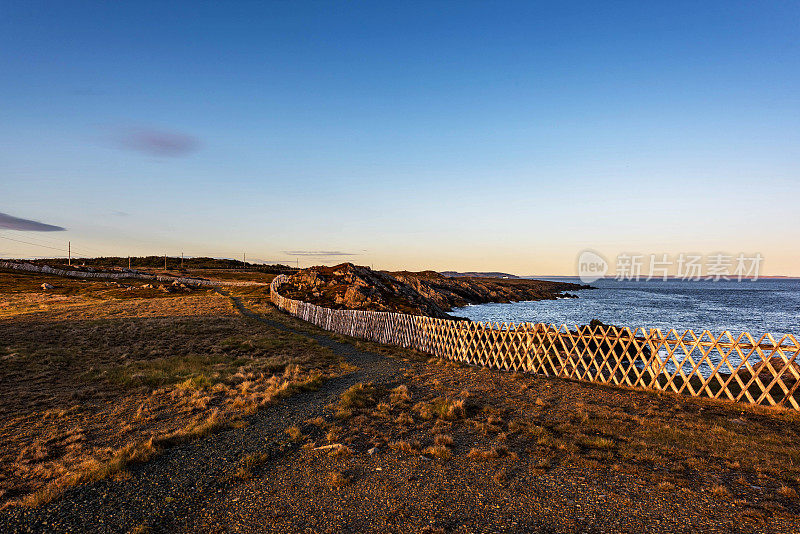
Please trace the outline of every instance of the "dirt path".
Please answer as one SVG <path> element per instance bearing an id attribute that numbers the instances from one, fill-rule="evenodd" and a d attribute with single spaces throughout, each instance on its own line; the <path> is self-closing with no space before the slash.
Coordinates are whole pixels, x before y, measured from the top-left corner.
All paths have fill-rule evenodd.
<path id="1" fill-rule="evenodd" d="M 335 341 L 325 336 L 296 332 L 314 339 L 343 357 L 360 369 L 343 377 L 327 381 L 318 391 L 295 394 L 244 419 L 248 424 L 242 428 L 225 430 L 206 438 L 171 448 L 155 459 L 129 469 L 130 477 L 124 480 L 106 480 L 73 488 L 57 500 L 33 509 L 13 508 L 0 512 L 0 532 L 127 532 L 138 526 L 155 531 L 173 531 L 196 509 L 213 500 L 221 499 L 237 483 L 231 481 L 238 468 L 240 459 L 252 454 L 266 453 L 270 459 L 277 460 L 297 448 L 286 436 L 285 429 L 292 425 L 304 425 L 306 420 L 323 415 L 323 408 L 349 387 L 359 382 L 388 380 L 402 370 L 402 362 L 359 350 L 351 345 Z M 235 306 L 244 316 L 282 330 L 291 330 L 287 326 L 251 312 L 237 298 L 231 297 Z"/>

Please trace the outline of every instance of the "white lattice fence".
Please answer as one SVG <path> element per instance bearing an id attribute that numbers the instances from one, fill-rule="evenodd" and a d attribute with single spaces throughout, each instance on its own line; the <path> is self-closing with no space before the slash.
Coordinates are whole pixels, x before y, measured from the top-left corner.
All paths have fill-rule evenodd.
<path id="1" fill-rule="evenodd" d="M 278 308 L 327 330 L 353 337 L 414 349 L 447 359 L 482 366 L 619 386 L 664 390 L 686 395 L 706 397 L 800 410 L 800 345 L 793 335 L 776 338 L 767 333 L 756 339 L 746 332 L 736 337 L 726 331 L 716 337 L 706 330 L 699 335 L 690 330 L 680 333 L 674 330 L 664 333 L 657 329 L 636 329 L 596 326 L 489 323 L 442 319 L 385 312 L 353 310 L 334 310 L 283 297 L 277 290 L 289 278 L 280 274 L 271 284 L 271 299 Z"/>

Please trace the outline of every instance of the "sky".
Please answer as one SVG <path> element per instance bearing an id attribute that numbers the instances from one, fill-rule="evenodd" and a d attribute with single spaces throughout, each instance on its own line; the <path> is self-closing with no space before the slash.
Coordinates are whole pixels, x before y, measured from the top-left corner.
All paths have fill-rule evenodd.
<path id="1" fill-rule="evenodd" d="M 308 265 L 349 261 L 384 269 L 490 271 L 545 275 L 575 275 L 577 254 L 589 248 L 612 260 L 621 253 L 760 253 L 764 258 L 762 275 L 800 275 L 800 212 L 793 204 L 800 191 L 800 3 L 796 2 L 230 2 L 45 2 L 4 0 L 0 5 L 0 214 L 0 253 L 0 257 L 64 256 L 68 240 L 75 255 L 206 255 Z"/>

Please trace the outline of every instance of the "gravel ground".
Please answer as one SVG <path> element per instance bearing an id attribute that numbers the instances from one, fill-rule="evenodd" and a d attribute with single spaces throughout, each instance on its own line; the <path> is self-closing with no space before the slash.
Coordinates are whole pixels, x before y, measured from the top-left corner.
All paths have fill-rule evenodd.
<path id="1" fill-rule="evenodd" d="M 289 425 L 298 424 L 321 414 L 323 406 L 333 401 L 350 386 L 362 381 L 388 379 L 402 370 L 401 362 L 358 350 L 352 346 L 321 336 L 317 340 L 330 347 L 362 370 L 328 381 L 317 391 L 296 394 L 244 420 L 249 424 L 242 428 L 226 430 L 200 440 L 172 448 L 151 462 L 130 467 L 130 477 L 124 480 L 106 480 L 70 489 L 61 498 L 37 508 L 8 508 L 0 513 L 0 532 L 127 532 L 138 527 L 155 531 L 173 531 L 196 509 L 210 500 L 219 499 L 235 486 L 229 479 L 238 470 L 240 458 L 249 454 L 265 453 L 276 461 L 296 448 L 283 432 Z M 287 329 L 285 325 L 257 317 L 276 328 Z"/>
<path id="2" fill-rule="evenodd" d="M 644 479 L 633 473 L 565 463 L 541 470 L 533 457 L 518 460 L 515 455 L 484 462 L 466 460 L 470 444 L 454 443 L 454 459 L 446 460 L 401 453 L 383 445 L 368 453 L 370 435 L 355 425 L 349 432 L 353 456 L 332 458 L 326 450 L 311 450 L 322 442 L 323 430 L 308 422 L 318 416 L 335 425 L 331 407 L 350 386 L 366 381 L 393 387 L 428 372 L 434 385 L 417 384 L 415 401 L 439 386 L 438 376 L 475 377 L 426 363 L 387 357 L 301 329 L 360 369 L 345 376 L 329 380 L 317 391 L 296 394 L 245 419 L 249 424 L 169 449 L 150 462 L 131 467 L 128 479 L 103 481 L 70 489 L 61 498 L 37 508 L 13 508 L 0 512 L 0 532 L 522 532 L 799 532 L 800 520 L 791 505 L 749 506 L 741 500 L 685 488 L 658 489 L 655 475 Z M 255 315 L 234 298 L 239 311 L 282 330 L 290 324 Z M 285 430 L 296 424 L 313 446 L 301 447 L 303 440 L 291 441 Z M 258 456 L 247 475 L 240 475 L 243 458 Z M 483 376 L 511 382 L 506 374 L 485 371 Z M 344 480 L 337 485 L 329 480 L 328 473 L 338 474 Z M 532 384 L 545 382 L 532 377 L 522 378 Z"/>

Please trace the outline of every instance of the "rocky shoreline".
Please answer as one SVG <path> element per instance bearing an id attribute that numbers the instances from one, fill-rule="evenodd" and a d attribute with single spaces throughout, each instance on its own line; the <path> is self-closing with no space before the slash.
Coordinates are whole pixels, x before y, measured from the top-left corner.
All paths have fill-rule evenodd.
<path id="1" fill-rule="evenodd" d="M 396 312 L 443 318 L 453 318 L 447 313 L 455 308 L 471 304 L 516 302 L 521 301 L 555 299 L 575 296 L 564 292 L 593 288 L 589 286 L 571 283 L 521 279 L 462 277 L 448 277 L 434 271 L 412 272 L 404 271 L 396 272 L 374 271 L 366 267 L 345 263 L 331 267 L 320 266 L 302 270 L 290 277 L 289 282 L 282 286 L 282 294 L 287 297 L 334 309 L 349 309 Z"/>

